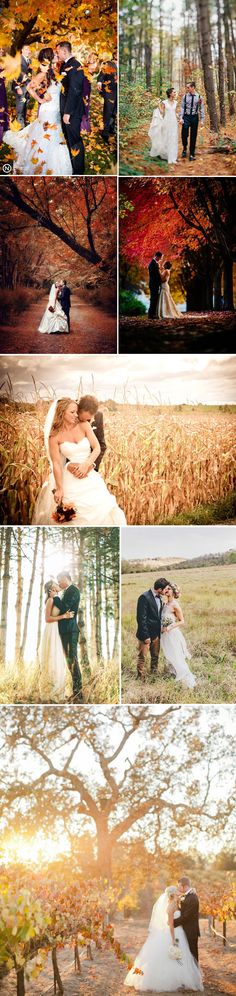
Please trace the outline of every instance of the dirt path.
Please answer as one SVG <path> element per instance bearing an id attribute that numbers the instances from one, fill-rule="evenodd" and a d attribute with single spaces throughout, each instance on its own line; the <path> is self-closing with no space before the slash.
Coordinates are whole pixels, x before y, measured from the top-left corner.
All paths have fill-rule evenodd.
<path id="1" fill-rule="evenodd" d="M 56 354 L 111 353 L 116 352 L 117 325 L 115 316 L 106 313 L 99 307 L 82 302 L 77 298 L 73 300 L 71 311 L 71 334 L 59 334 L 43 335 L 37 332 L 48 299 L 44 297 L 21 315 L 14 327 L 2 327 L 0 334 L 0 349 L 2 353 L 21 353 Z"/>
<path id="2" fill-rule="evenodd" d="M 192 314 L 184 315 L 179 319 L 151 320 L 146 317 L 124 317 L 120 318 L 119 348 L 121 353 L 156 353 L 177 352 L 234 352 L 236 324 L 236 314 L 229 313 Z"/>
<path id="3" fill-rule="evenodd" d="M 182 148 L 181 139 L 179 142 L 178 163 L 168 167 L 167 162 L 150 159 L 150 141 L 148 134 L 150 123 L 150 118 L 141 129 L 128 135 L 127 147 L 120 155 L 120 175 L 132 175 L 132 170 L 135 175 L 161 176 L 166 175 L 183 177 L 235 175 L 236 160 L 234 153 L 214 153 L 209 151 L 212 140 L 208 128 L 204 133 L 204 138 L 199 130 L 196 151 L 196 159 L 191 163 L 188 158 L 182 159 Z"/>
<path id="4" fill-rule="evenodd" d="M 64 996 L 125 996 L 124 981 L 127 969 L 124 965 L 120 964 L 110 950 L 104 952 L 96 951 L 93 945 L 93 961 L 88 961 L 83 952 L 81 957 L 82 967 L 82 975 L 75 974 L 73 960 L 73 950 L 69 948 L 59 951 L 58 958 L 64 989 Z M 224 949 L 221 941 L 208 937 L 206 921 L 201 925 L 200 957 L 204 980 L 204 990 L 205 996 L 219 996 L 223 993 L 231 996 L 235 993 L 236 977 L 233 973 L 232 962 L 232 951 L 228 948 Z M 136 953 L 144 942 L 147 932 L 147 921 L 136 920 L 117 922 L 115 929 L 115 934 L 126 953 L 134 959 Z M 45 969 L 34 983 L 25 985 L 27 996 L 53 996 L 51 959 L 49 958 Z M 0 992 L 6 996 L 15 996 L 16 988 L 14 976 L 11 972 L 8 977 L 3 980 Z M 179 996 L 176 992 L 172 996 Z M 234 930 L 230 928 L 230 934 Z M 129 990 L 131 994 L 135 991 Z"/>

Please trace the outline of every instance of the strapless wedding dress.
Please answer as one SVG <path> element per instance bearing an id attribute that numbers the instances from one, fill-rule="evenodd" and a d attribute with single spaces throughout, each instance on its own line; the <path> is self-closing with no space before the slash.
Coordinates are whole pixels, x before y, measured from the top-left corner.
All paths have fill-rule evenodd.
<path id="1" fill-rule="evenodd" d="M 69 470 L 69 463 L 81 464 L 89 458 L 90 452 L 89 440 L 85 437 L 78 442 L 63 441 L 59 447 L 63 463 L 62 478 L 63 501 L 67 504 L 73 505 L 76 510 L 76 517 L 67 524 L 73 526 L 77 525 L 84 526 L 125 525 L 126 521 L 124 513 L 119 507 L 114 496 L 109 491 L 103 479 L 97 471 L 91 470 L 86 478 L 77 478 Z M 33 520 L 35 524 L 52 524 L 52 514 L 55 508 L 55 504 L 51 490 L 55 486 L 52 473 L 48 482 L 43 487 L 36 503 Z"/>
<path id="2" fill-rule="evenodd" d="M 196 679 L 194 675 L 190 670 L 187 663 L 187 659 L 191 659 L 191 655 L 189 651 L 183 633 L 179 627 L 167 632 L 164 631 L 161 635 L 161 648 L 167 661 L 175 672 L 177 681 L 181 681 L 184 685 L 190 688 L 194 687 L 196 683 Z M 174 623 L 176 619 L 174 611 L 174 602 L 164 606 L 162 613 L 162 621 L 167 617 L 171 617 Z"/>
<path id="3" fill-rule="evenodd" d="M 169 162 L 168 164 L 176 163 L 178 154 L 178 124 L 176 114 L 177 101 L 170 101 L 166 98 L 163 102 L 165 109 L 165 113 L 163 118 L 158 107 L 154 110 L 152 119 L 148 134 L 152 143 L 150 153 L 150 157 L 158 157 Z"/>
<path id="4" fill-rule="evenodd" d="M 175 938 L 178 942 L 181 953 L 181 961 L 173 960 L 170 955 L 170 950 L 172 943 L 170 930 L 168 925 L 162 929 L 154 928 L 149 930 L 149 934 L 146 941 L 135 960 L 133 968 L 129 972 L 125 979 L 124 985 L 139 991 L 172 992 L 184 987 L 188 990 L 203 991 L 203 985 L 200 970 L 190 951 L 185 933 L 182 927 L 175 928 Z M 139 968 L 143 975 L 134 974 L 134 968 Z M 179 911 L 173 916 L 179 916 Z"/>
<path id="5" fill-rule="evenodd" d="M 4 142 L 10 146 L 15 152 L 16 156 L 13 168 L 13 175 L 42 175 L 65 176 L 72 175 L 72 169 L 70 157 L 61 126 L 60 105 L 60 86 L 52 80 L 47 92 L 51 99 L 39 105 L 39 113 L 37 119 L 20 131 L 16 132 L 9 130 L 4 134 Z"/>
<path id="6" fill-rule="evenodd" d="M 40 697 L 42 702 L 56 701 L 65 701 L 66 695 L 69 697 L 72 693 L 72 679 L 68 668 L 66 662 L 60 637 L 58 624 L 54 623 L 46 623 L 44 629 L 39 650 L 40 673 L 39 684 Z M 52 616 L 57 617 L 60 613 L 59 607 L 53 605 L 52 610 Z"/>
<path id="7" fill-rule="evenodd" d="M 166 281 L 162 283 L 158 303 L 158 317 L 165 318 L 175 318 L 180 319 L 181 315 L 171 295 L 168 279 Z"/>

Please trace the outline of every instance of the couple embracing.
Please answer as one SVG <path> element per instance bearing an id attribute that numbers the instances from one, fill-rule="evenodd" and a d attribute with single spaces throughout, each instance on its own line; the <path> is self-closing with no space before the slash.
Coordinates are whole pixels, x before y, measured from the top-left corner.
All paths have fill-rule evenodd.
<path id="1" fill-rule="evenodd" d="M 83 98 L 84 76 L 83 67 L 73 55 L 70 41 L 64 40 L 57 45 L 55 50 L 49 46 L 40 50 L 38 58 L 39 70 L 27 86 L 27 93 L 38 102 L 38 115 L 36 120 L 19 131 L 7 130 L 4 135 L 4 142 L 14 149 L 15 155 L 13 173 L 27 175 L 53 175 L 58 176 L 83 175 L 85 170 L 84 159 L 84 147 L 81 135 L 81 125 L 84 112 L 84 102 Z"/>
<path id="2" fill-rule="evenodd" d="M 199 924 L 199 901 L 195 889 L 192 888 L 190 880 L 187 876 L 182 876 L 178 883 L 178 887 L 169 885 L 154 905 L 149 926 L 149 935 L 125 980 L 125 986 L 141 991 L 164 992 L 174 992 L 180 989 L 203 991 L 203 985 L 201 973 L 198 964 L 198 939 L 200 935 Z"/>
<path id="3" fill-rule="evenodd" d="M 145 683 L 145 664 L 147 655 L 150 650 L 151 662 L 151 674 L 158 675 L 158 661 L 160 648 L 162 649 L 166 662 L 165 677 L 172 677 L 181 682 L 190 689 L 196 685 L 196 679 L 188 667 L 187 660 L 191 658 L 181 627 L 184 623 L 184 616 L 179 601 L 180 592 L 177 586 L 164 578 L 156 579 L 153 587 L 139 596 L 137 607 L 137 617 L 138 627 L 137 631 L 138 649 L 137 678 Z"/>
<path id="4" fill-rule="evenodd" d="M 80 590 L 72 581 L 70 575 L 66 570 L 57 575 L 57 580 L 50 580 L 45 585 L 46 602 L 45 607 L 45 626 L 39 650 L 40 672 L 39 688 L 42 701 L 65 701 L 66 686 L 73 701 L 82 701 L 82 678 L 77 655 L 77 648 L 79 632 L 77 617 L 80 599 Z"/>
<path id="5" fill-rule="evenodd" d="M 164 256 L 162 252 L 157 250 L 148 266 L 149 272 L 150 302 L 148 317 L 152 319 L 165 318 L 175 318 L 179 319 L 181 317 L 170 292 L 169 282 L 172 265 L 170 261 L 164 261 Z"/>

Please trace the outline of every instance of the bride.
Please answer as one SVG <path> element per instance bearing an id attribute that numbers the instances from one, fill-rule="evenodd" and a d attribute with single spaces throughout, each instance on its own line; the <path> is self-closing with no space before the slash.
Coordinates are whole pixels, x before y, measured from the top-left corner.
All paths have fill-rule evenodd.
<path id="1" fill-rule="evenodd" d="M 93 468 L 100 451 L 100 445 L 89 423 L 79 421 L 77 404 L 65 396 L 52 404 L 46 418 L 44 430 L 45 445 L 51 466 L 51 472 L 48 480 L 43 486 L 36 502 L 33 518 L 34 524 L 52 524 L 55 504 L 59 505 L 62 501 L 66 504 L 74 507 L 77 515 L 71 520 L 72 525 L 126 525 L 125 515 L 118 505 L 115 498 L 108 490 L 104 480 Z M 55 494 L 55 503 L 53 497 L 53 489 Z"/>
<path id="2" fill-rule="evenodd" d="M 176 306 L 171 294 L 169 286 L 170 274 L 172 264 L 168 261 L 164 263 L 164 269 L 159 268 L 160 270 L 161 282 L 161 288 L 157 307 L 158 309 L 158 317 L 163 318 L 170 318 L 174 317 L 180 319 L 181 316 L 179 311 Z"/>
<path id="3" fill-rule="evenodd" d="M 62 286 L 62 282 L 56 282 L 58 283 L 53 283 L 50 291 L 48 303 L 42 319 L 38 329 L 39 332 L 43 334 L 49 334 L 59 332 L 69 333 L 67 316 L 63 310 L 58 297 Z"/>
<path id="4" fill-rule="evenodd" d="M 39 103 L 39 111 L 37 119 L 18 132 L 9 130 L 4 133 L 4 140 L 14 151 L 16 156 L 13 169 L 14 175 L 46 175 L 65 176 L 72 175 L 72 170 L 69 152 L 62 132 L 60 110 L 60 85 L 56 82 L 53 65 L 55 57 L 52 48 L 41 49 L 38 57 L 39 65 L 39 71 L 27 87 L 27 92 Z"/>
<path id="5" fill-rule="evenodd" d="M 181 607 L 177 600 L 178 596 L 178 590 L 169 585 L 165 592 L 165 604 L 162 611 L 161 622 L 162 627 L 161 632 L 161 646 L 166 660 L 175 674 L 176 680 L 181 682 L 186 686 L 190 688 L 194 687 L 196 683 L 196 679 L 190 670 L 186 661 L 187 659 L 191 659 L 191 655 L 188 650 L 185 639 L 179 627 L 184 624 L 184 618 Z"/>
<path id="6" fill-rule="evenodd" d="M 202 978 L 198 965 L 191 953 L 185 933 L 181 926 L 174 929 L 174 918 L 179 915 L 177 899 L 178 891 L 175 887 L 169 886 L 154 905 L 149 926 L 149 936 L 135 960 L 133 968 L 128 972 L 124 985 L 139 991 L 169 992 L 178 990 L 182 987 L 196 991 L 203 990 Z M 135 969 L 140 971 L 135 975 Z"/>
<path id="7" fill-rule="evenodd" d="M 58 624 L 59 620 L 73 618 L 75 612 L 67 612 L 60 615 L 60 610 L 54 603 L 54 597 L 59 593 L 59 586 L 51 580 L 45 584 L 44 590 L 46 595 L 45 614 L 45 625 L 39 650 L 40 673 L 39 686 L 41 700 L 46 701 L 65 701 L 66 691 L 69 697 L 72 693 L 72 680 L 67 666 L 59 633 Z"/>
<path id="8" fill-rule="evenodd" d="M 160 105 L 154 110 L 150 128 L 148 134 L 152 143 L 150 153 L 150 157 L 157 157 L 168 161 L 169 165 L 177 162 L 178 152 L 178 123 L 176 113 L 177 102 L 176 97 L 176 93 L 175 88 L 171 87 L 166 90 L 167 97 L 164 101 L 160 101 Z"/>

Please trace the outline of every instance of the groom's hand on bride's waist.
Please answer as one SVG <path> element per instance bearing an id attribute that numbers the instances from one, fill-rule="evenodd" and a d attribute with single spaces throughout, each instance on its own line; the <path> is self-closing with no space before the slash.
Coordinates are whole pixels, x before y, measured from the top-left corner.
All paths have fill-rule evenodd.
<path id="1" fill-rule="evenodd" d="M 70 114 L 66 114 L 66 112 L 63 116 L 63 121 L 67 126 L 70 122 Z"/>
<path id="2" fill-rule="evenodd" d="M 82 465 L 74 464 L 70 464 L 67 468 L 75 477 L 79 478 L 83 477 L 87 477 L 89 472 L 94 468 L 91 465 L 88 467 L 86 472 L 81 473 L 81 471 Z"/>

